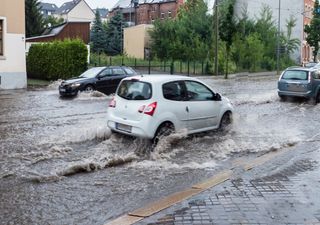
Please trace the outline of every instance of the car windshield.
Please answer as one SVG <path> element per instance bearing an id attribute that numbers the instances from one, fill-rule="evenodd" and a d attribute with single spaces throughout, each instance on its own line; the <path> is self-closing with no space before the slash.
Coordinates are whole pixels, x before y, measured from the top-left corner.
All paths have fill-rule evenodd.
<path id="1" fill-rule="evenodd" d="M 149 83 L 143 82 L 137 80 L 131 79 L 133 80 L 124 80 L 120 85 L 117 92 L 118 96 L 119 96 L 128 100 L 145 100 L 150 99 L 152 95 L 152 91 L 151 86 Z"/>
<path id="2" fill-rule="evenodd" d="M 79 77 L 84 78 L 92 78 L 94 77 L 104 69 L 103 67 L 94 67 L 96 68 L 92 68 L 86 71 L 79 76 Z"/>
<path id="3" fill-rule="evenodd" d="M 282 79 L 291 80 L 307 80 L 308 78 L 308 71 L 298 70 L 289 70 L 287 71 L 283 74 Z"/>

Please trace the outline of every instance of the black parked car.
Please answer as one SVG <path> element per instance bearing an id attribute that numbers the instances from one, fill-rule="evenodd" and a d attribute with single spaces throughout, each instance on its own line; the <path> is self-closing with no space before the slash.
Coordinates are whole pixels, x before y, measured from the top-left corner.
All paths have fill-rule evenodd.
<path id="1" fill-rule="evenodd" d="M 80 91 L 87 91 L 87 92 L 95 90 L 102 92 L 108 95 L 115 92 L 118 85 L 123 78 L 130 76 L 138 74 L 132 68 L 124 66 L 110 66 L 108 67 L 96 67 L 89 69 L 83 73 L 78 77 L 72 78 L 64 81 L 60 84 L 59 88 L 59 92 L 61 96 L 72 96 L 76 95 Z"/>

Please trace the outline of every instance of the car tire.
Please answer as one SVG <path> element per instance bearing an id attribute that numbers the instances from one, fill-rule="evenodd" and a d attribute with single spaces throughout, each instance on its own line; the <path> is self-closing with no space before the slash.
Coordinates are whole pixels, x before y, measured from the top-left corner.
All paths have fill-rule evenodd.
<path id="1" fill-rule="evenodd" d="M 282 95 L 279 95 L 280 101 L 282 102 L 286 101 L 286 97 Z"/>
<path id="2" fill-rule="evenodd" d="M 225 130 L 232 122 L 232 113 L 230 112 L 225 112 L 222 117 L 220 121 L 219 128 L 221 130 Z"/>
<path id="3" fill-rule="evenodd" d="M 158 128 L 153 139 L 152 140 L 152 147 L 154 148 L 158 144 L 159 140 L 163 138 L 164 137 L 168 136 L 174 132 L 175 131 L 174 126 L 173 124 L 169 122 L 164 122 L 166 123 L 161 124 Z"/>
<path id="4" fill-rule="evenodd" d="M 92 84 L 91 86 L 90 84 L 86 86 L 85 85 L 84 91 L 87 92 L 93 92 L 95 89 Z"/>

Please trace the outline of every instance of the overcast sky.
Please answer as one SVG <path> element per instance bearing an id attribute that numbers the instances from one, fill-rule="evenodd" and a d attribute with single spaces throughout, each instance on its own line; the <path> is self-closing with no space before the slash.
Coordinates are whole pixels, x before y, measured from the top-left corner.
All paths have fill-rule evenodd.
<path id="1" fill-rule="evenodd" d="M 86 0 L 86 1 L 92 9 L 94 9 L 98 7 L 101 8 L 105 8 L 110 9 L 116 4 L 118 0 Z M 64 3 L 69 1 L 71 0 L 39 0 L 42 2 L 49 3 L 53 3 L 57 5 L 59 7 Z"/>

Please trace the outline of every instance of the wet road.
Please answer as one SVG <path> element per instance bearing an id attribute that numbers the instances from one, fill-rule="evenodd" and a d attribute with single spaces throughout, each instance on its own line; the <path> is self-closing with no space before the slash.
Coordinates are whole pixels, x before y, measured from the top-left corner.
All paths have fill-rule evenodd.
<path id="1" fill-rule="evenodd" d="M 230 99 L 235 107 L 234 124 L 228 132 L 212 132 L 186 138 L 183 133 L 175 134 L 160 142 L 159 146 L 150 154 L 144 153 L 147 146 L 143 141 L 118 135 L 112 135 L 105 125 L 106 112 L 110 96 L 98 96 L 83 94 L 73 99 L 59 99 L 55 84 L 46 89 L 23 91 L 0 91 L 0 224 L 103 224 L 122 214 L 161 197 L 180 190 L 211 176 L 224 168 L 229 168 L 234 160 L 250 158 L 277 149 L 295 145 L 309 139 L 318 134 L 319 121 L 317 117 L 320 105 L 312 106 L 303 101 L 280 102 L 276 93 L 277 77 L 262 77 L 225 80 L 201 78 L 219 92 Z"/>

